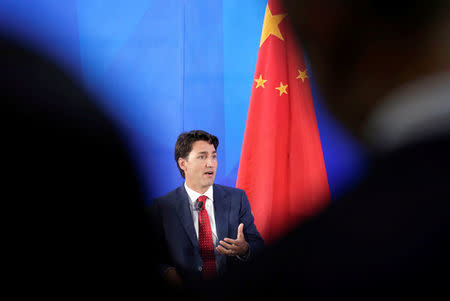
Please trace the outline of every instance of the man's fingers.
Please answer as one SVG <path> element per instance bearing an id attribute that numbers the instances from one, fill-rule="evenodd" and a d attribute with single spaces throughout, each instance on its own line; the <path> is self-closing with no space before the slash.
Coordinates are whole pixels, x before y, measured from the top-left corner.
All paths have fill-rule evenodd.
<path id="1" fill-rule="evenodd" d="M 242 253 L 243 243 L 245 243 L 245 237 L 244 239 L 243 229 L 244 225 L 242 222 L 238 227 L 237 239 L 225 238 L 219 242 L 220 245 L 216 247 L 216 250 L 221 254 L 230 256 L 240 254 Z"/>
<path id="2" fill-rule="evenodd" d="M 237 240 L 232 239 L 228 238 L 224 238 L 224 242 L 225 241 L 231 244 L 235 244 L 238 243 Z"/>
<path id="3" fill-rule="evenodd" d="M 238 227 L 237 241 L 238 240 L 240 240 L 244 238 L 243 229 L 244 225 L 245 224 L 241 223 L 240 224 Z"/>
<path id="4" fill-rule="evenodd" d="M 233 255 L 233 254 L 232 250 L 229 250 L 220 245 L 216 247 L 216 250 L 223 255 L 229 255 L 227 256 Z"/>
<path id="5" fill-rule="evenodd" d="M 232 244 L 227 243 L 223 241 L 218 242 L 224 247 L 227 249 L 232 250 L 234 250 L 238 247 Z M 226 241 L 226 238 L 225 239 Z"/>

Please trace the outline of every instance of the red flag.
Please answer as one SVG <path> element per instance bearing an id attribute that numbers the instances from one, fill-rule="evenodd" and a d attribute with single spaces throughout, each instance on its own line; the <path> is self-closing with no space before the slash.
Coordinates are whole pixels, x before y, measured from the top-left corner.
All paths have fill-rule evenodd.
<path id="1" fill-rule="evenodd" d="M 330 195 L 321 145 L 305 61 L 302 53 L 296 43 L 296 39 L 289 25 L 289 18 L 278 1 L 269 0 L 267 5 L 250 102 L 236 186 L 246 191 L 249 199 L 258 229 L 265 240 L 269 242 L 277 238 L 306 218 L 314 214 L 329 203 Z"/>

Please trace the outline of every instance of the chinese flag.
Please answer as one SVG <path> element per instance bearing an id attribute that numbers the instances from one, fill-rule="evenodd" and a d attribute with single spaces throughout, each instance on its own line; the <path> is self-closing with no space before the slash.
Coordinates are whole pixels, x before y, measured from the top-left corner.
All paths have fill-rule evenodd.
<path id="1" fill-rule="evenodd" d="M 266 9 L 248 114 L 236 186 L 245 190 L 248 196 L 259 232 L 268 243 L 275 240 L 306 218 L 315 214 L 330 202 L 330 195 L 321 144 L 305 61 L 301 50 L 297 44 L 296 38 L 289 25 L 289 17 L 284 11 L 279 1 L 269 0 Z"/>

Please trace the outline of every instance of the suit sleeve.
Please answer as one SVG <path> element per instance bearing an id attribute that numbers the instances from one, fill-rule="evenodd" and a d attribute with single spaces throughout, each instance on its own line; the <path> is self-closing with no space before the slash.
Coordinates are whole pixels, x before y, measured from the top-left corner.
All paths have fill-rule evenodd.
<path id="1" fill-rule="evenodd" d="M 241 201 L 240 218 L 240 223 L 244 223 L 244 228 L 243 232 L 246 240 L 249 245 L 249 252 L 245 259 L 248 260 L 252 258 L 257 254 L 261 252 L 264 247 L 264 242 L 261 236 L 258 231 L 254 222 L 254 216 L 253 216 L 249 202 L 245 192 L 242 191 Z"/>

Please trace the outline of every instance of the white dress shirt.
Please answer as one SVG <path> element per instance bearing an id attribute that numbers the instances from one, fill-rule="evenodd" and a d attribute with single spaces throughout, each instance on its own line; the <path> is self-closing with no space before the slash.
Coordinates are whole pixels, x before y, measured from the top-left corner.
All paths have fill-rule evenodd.
<path id="1" fill-rule="evenodd" d="M 203 194 L 201 194 L 189 188 L 185 182 L 184 185 L 190 200 L 190 210 L 192 215 L 194 226 L 198 240 L 199 233 L 198 216 L 197 201 L 198 197 L 202 195 L 206 196 L 207 198 L 205 202 L 204 207 L 207 211 L 208 215 L 213 236 L 213 241 L 214 247 L 218 247 L 218 239 L 215 220 L 214 208 L 213 201 L 214 203 L 213 194 L 213 186 L 210 186 L 207 191 Z"/>
<path id="2" fill-rule="evenodd" d="M 189 188 L 185 182 L 184 185 L 190 200 L 190 210 L 192 215 L 194 226 L 198 240 L 199 233 L 197 201 L 198 197 L 202 195 L 206 196 L 207 198 L 204 206 L 207 211 L 210 222 L 213 238 L 213 243 L 215 248 L 219 245 L 219 240 L 217 234 L 215 219 L 214 208 L 213 201 L 214 203 L 213 194 L 213 186 L 210 186 L 207 191 L 203 194 L 201 194 Z M 236 256 L 239 260 L 243 261 L 247 260 L 250 254 L 250 250 L 249 248 L 247 254 L 242 256 L 238 255 Z M 216 259 L 217 268 L 219 269 L 217 258 L 218 251 L 215 249 Z"/>

